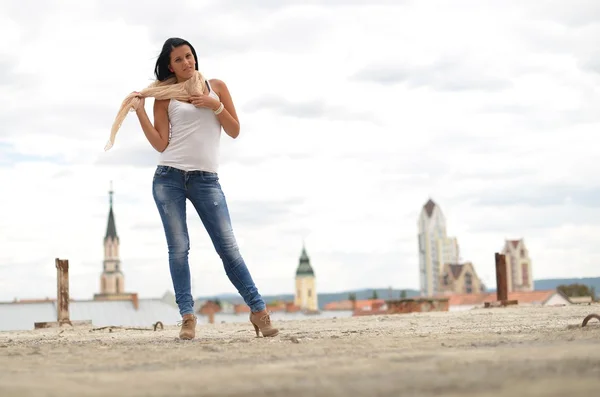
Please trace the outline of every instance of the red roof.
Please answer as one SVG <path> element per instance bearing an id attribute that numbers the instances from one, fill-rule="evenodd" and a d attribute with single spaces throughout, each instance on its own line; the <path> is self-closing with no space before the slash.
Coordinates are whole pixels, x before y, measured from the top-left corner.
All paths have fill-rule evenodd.
<path id="1" fill-rule="evenodd" d="M 349 300 L 345 300 L 343 301 L 331 302 L 323 306 L 323 310 L 354 310 L 353 302 Z M 386 300 L 382 299 L 369 299 L 367 300 L 356 300 L 355 305 L 357 310 L 361 310 L 365 308 L 384 304 Z"/>

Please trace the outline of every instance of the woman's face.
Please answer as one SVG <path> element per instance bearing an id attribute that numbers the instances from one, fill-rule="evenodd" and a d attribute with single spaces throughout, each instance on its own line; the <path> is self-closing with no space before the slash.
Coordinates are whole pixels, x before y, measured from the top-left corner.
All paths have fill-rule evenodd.
<path id="1" fill-rule="evenodd" d="M 195 71 L 195 63 L 196 61 L 189 46 L 187 45 L 182 45 L 173 49 L 170 55 L 170 62 L 169 67 L 170 71 L 174 73 L 179 81 L 184 80 L 190 79 Z"/>

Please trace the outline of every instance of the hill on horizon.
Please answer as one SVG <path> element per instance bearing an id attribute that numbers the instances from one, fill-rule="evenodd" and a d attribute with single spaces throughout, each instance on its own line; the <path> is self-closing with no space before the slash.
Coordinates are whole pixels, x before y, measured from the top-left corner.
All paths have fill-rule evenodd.
<path id="1" fill-rule="evenodd" d="M 534 290 L 538 291 L 547 290 L 553 290 L 561 285 L 578 284 L 582 284 L 595 289 L 596 294 L 600 294 L 600 277 L 587 277 L 585 278 L 566 278 L 546 279 L 534 280 Z M 490 292 L 496 292 L 495 284 L 492 288 L 486 289 Z"/>
<path id="2" fill-rule="evenodd" d="M 582 284 L 595 289 L 596 293 L 600 293 L 600 277 L 596 277 L 592 278 L 589 277 L 585 278 L 576 278 L 554 279 L 550 279 L 534 280 L 534 286 L 535 290 L 543 290 L 556 289 L 559 285 L 578 284 Z"/>

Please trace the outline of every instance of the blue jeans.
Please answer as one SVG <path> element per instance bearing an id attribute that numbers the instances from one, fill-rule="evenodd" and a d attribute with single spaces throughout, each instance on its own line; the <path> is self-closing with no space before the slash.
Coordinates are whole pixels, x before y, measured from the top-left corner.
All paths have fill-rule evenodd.
<path id="1" fill-rule="evenodd" d="M 251 310 L 257 312 L 264 310 L 266 306 L 239 251 L 232 227 L 226 200 L 216 173 L 201 171 L 184 171 L 173 167 L 158 165 L 153 180 L 153 196 L 161 218 L 168 246 L 169 266 L 177 304 L 181 315 L 194 313 L 188 257 L 190 245 L 186 219 L 186 199 L 189 199 L 195 208 L 217 252 L 222 260 L 226 274 Z"/>

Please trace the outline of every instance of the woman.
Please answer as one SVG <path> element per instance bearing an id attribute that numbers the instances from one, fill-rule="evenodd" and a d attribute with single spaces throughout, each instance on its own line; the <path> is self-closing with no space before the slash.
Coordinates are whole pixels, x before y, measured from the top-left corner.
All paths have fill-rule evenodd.
<path id="1" fill-rule="evenodd" d="M 180 332 L 180 339 L 194 339 L 197 319 L 194 314 L 188 258 L 189 240 L 186 219 L 186 198 L 191 201 L 204 225 L 218 254 L 221 258 L 227 275 L 251 310 L 250 319 L 257 335 L 275 336 L 279 331 L 271 325 L 266 306 L 255 285 L 236 243 L 225 197 L 221 189 L 218 176 L 218 157 L 221 128 L 233 139 L 239 135 L 240 125 L 229 91 L 224 82 L 214 79 L 205 81 L 203 94 L 190 96 L 187 101 L 171 99 L 154 101 L 154 126 L 145 113 L 143 96 L 136 112 L 145 135 L 152 146 L 161 154 L 153 179 L 153 194 L 163 225 L 168 246 L 170 272 L 180 313 L 183 319 Z M 182 83 L 199 73 L 196 53 L 191 43 L 179 38 L 169 38 L 164 44 L 155 66 L 155 76 L 158 81 L 164 81 L 175 76 L 177 83 Z"/>

